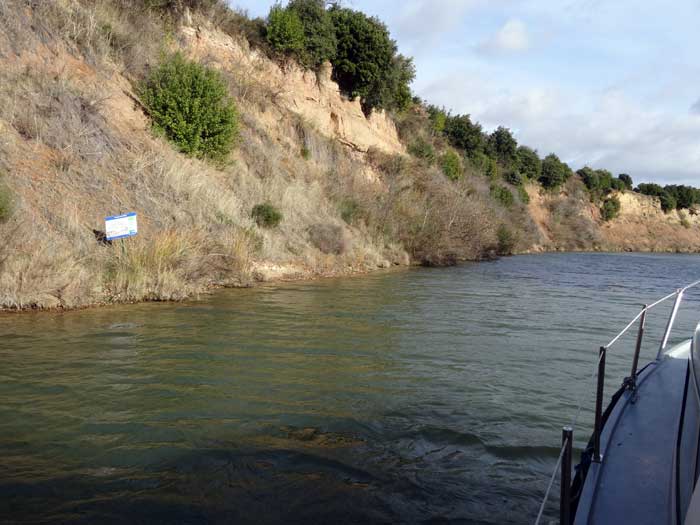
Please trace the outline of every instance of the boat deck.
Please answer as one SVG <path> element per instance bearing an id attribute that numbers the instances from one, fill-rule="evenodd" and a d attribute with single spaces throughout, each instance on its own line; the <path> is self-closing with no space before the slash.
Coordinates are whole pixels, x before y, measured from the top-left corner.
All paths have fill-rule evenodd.
<path id="1" fill-rule="evenodd" d="M 660 360 L 647 366 L 638 377 L 637 398 L 633 403 L 632 392 L 626 391 L 613 409 L 601 435 L 602 463 L 591 463 L 578 507 L 575 524 L 620 524 L 627 523 L 656 525 L 675 522 L 675 503 L 672 499 L 675 476 L 675 450 L 683 402 L 686 373 L 689 361 L 690 341 L 676 347 Z"/>

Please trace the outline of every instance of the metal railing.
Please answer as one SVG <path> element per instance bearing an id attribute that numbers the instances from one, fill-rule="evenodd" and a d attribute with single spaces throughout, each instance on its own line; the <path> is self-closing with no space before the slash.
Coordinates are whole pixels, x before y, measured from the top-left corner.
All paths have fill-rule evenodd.
<path id="1" fill-rule="evenodd" d="M 592 438 L 592 462 L 600 464 L 603 460 L 600 441 L 604 423 L 603 401 L 605 380 L 606 358 L 609 350 L 639 321 L 630 376 L 624 379 L 622 386 L 634 394 L 637 388 L 638 366 L 648 312 L 672 298 L 675 298 L 655 359 L 658 362 L 663 356 L 685 292 L 700 285 L 700 279 L 648 305 L 644 305 L 640 312 L 606 345 L 599 348 L 598 357 L 591 378 L 597 375 L 594 426 Z M 561 489 L 560 494 L 560 525 L 570 525 L 572 520 L 571 503 L 571 483 L 573 432 L 582 407 L 582 397 L 572 423 L 562 428 L 562 444 L 556 465 L 550 479 L 534 525 L 539 525 L 557 473 L 560 472 Z"/>

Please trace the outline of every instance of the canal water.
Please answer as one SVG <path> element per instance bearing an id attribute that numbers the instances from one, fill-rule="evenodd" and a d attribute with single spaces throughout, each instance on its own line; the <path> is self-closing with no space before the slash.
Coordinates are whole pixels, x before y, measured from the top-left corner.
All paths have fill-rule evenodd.
<path id="1" fill-rule="evenodd" d="M 444 269 L 416 269 L 352 278 L 222 291 L 196 302 L 108 307 L 77 312 L 0 316 L 0 523 L 441 523 L 532 523 L 558 455 L 562 428 L 583 404 L 574 435 L 579 449 L 590 435 L 594 386 L 590 378 L 599 348 L 630 320 L 642 305 L 700 277 L 700 257 L 676 255 L 549 254 L 517 257 Z M 633 336 L 624 338 L 608 357 L 608 395 L 630 370 Z M 698 294 L 689 293 L 671 340 L 685 339 L 700 316 Z M 653 357 L 671 304 L 651 313 L 642 363 Z M 556 488 L 545 518 L 557 519 Z"/>

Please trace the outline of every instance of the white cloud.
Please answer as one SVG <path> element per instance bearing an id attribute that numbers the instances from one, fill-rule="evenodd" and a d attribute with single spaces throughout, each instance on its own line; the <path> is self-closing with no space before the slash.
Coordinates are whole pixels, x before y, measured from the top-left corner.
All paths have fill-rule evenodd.
<path id="1" fill-rule="evenodd" d="M 489 131 L 499 125 L 506 125 L 514 131 L 519 142 L 536 148 L 542 156 L 554 152 L 576 169 L 586 164 L 596 168 L 605 168 L 617 173 L 630 173 L 636 182 L 654 181 L 664 183 L 680 183 L 700 185 L 700 150 L 697 146 L 697 138 L 700 134 L 700 118 L 695 115 L 678 115 L 667 110 L 651 109 L 620 91 L 565 91 L 558 87 L 514 87 L 497 90 L 493 90 L 493 82 L 498 73 L 483 69 L 465 71 L 437 81 L 421 90 L 430 93 L 437 103 L 451 106 L 455 112 L 470 114 Z"/>
<path id="2" fill-rule="evenodd" d="M 530 45 L 528 33 L 525 25 L 521 20 L 515 19 L 510 19 L 492 36 L 479 45 L 479 50 L 488 53 L 519 52 L 527 50 Z"/>

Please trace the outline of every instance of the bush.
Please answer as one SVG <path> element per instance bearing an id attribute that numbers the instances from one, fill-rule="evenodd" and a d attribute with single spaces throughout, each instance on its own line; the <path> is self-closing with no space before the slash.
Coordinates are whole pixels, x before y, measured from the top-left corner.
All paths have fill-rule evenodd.
<path id="1" fill-rule="evenodd" d="M 340 204 L 339 209 L 341 217 L 343 221 L 350 225 L 353 224 L 364 215 L 364 211 L 362 207 L 356 200 L 350 199 L 344 199 Z"/>
<path id="2" fill-rule="evenodd" d="M 675 197 L 669 193 L 664 191 L 660 196 L 660 201 L 661 207 L 664 213 L 668 213 L 672 210 L 677 208 L 677 201 Z"/>
<path id="3" fill-rule="evenodd" d="M 308 230 L 310 239 L 313 245 L 317 247 L 322 252 L 326 254 L 332 254 L 339 255 L 345 253 L 348 247 L 343 228 L 341 226 L 326 224 L 314 224 Z"/>
<path id="4" fill-rule="evenodd" d="M 509 129 L 502 126 L 499 126 L 488 138 L 487 145 L 489 154 L 498 160 L 503 166 L 509 166 L 516 160 L 517 148 L 517 142 Z"/>
<path id="5" fill-rule="evenodd" d="M 180 54 L 176 54 L 154 71 L 146 82 L 141 86 L 140 95 L 155 128 L 173 142 L 181 152 L 192 156 L 223 160 L 228 154 L 238 135 L 238 117 L 233 101 L 228 95 L 226 87 L 218 72 L 191 61 L 185 60 Z"/>
<path id="6" fill-rule="evenodd" d="M 12 214 L 14 209 L 12 196 L 10 191 L 8 187 L 0 179 L 0 223 L 6 221 L 10 218 Z"/>
<path id="7" fill-rule="evenodd" d="M 409 145 L 408 150 L 410 154 L 418 158 L 426 160 L 431 165 L 435 160 L 435 151 L 433 145 L 421 138 L 418 138 L 413 142 Z"/>
<path id="8" fill-rule="evenodd" d="M 529 195 L 524 186 L 520 185 L 517 189 L 519 198 L 522 204 L 527 204 L 531 201 Z"/>
<path id="9" fill-rule="evenodd" d="M 626 174 L 621 174 L 619 175 L 618 176 L 618 180 L 622 181 L 622 182 L 627 190 L 632 190 L 633 186 L 633 181 L 630 175 Z"/>
<path id="10" fill-rule="evenodd" d="M 507 208 L 513 207 L 514 202 L 514 198 L 512 192 L 506 187 L 495 184 L 491 186 L 490 192 L 493 198 L 502 205 Z"/>
<path id="11" fill-rule="evenodd" d="M 447 151 L 440 157 L 440 166 L 443 173 L 451 180 L 455 181 L 462 177 L 462 166 L 458 155 L 453 151 Z"/>
<path id="12" fill-rule="evenodd" d="M 526 146 L 520 146 L 517 151 L 516 155 L 518 171 L 527 178 L 531 180 L 538 180 L 542 171 L 542 162 L 536 151 Z"/>
<path id="13" fill-rule="evenodd" d="M 498 246 L 497 251 L 499 255 L 512 255 L 517 241 L 515 234 L 506 226 L 502 224 L 498 227 L 497 234 Z"/>
<path id="14" fill-rule="evenodd" d="M 278 53 L 287 54 L 299 54 L 304 49 L 305 41 L 304 28 L 300 19 L 296 12 L 288 9 L 283 9 L 279 4 L 275 4 L 270 10 L 267 24 L 266 37 L 272 49 Z"/>
<path id="15" fill-rule="evenodd" d="M 480 123 L 472 123 L 469 115 L 448 116 L 445 125 L 445 133 L 451 145 L 462 150 L 470 157 L 483 150 L 484 144 L 484 137 Z"/>
<path id="16" fill-rule="evenodd" d="M 539 178 L 540 183 L 546 188 L 551 189 L 557 188 L 567 180 L 571 175 L 571 171 L 568 165 L 560 160 L 555 154 L 550 154 L 542 161 L 542 172 Z"/>
<path id="17" fill-rule="evenodd" d="M 521 174 L 517 170 L 513 169 L 508 169 L 503 175 L 503 179 L 508 183 L 514 186 L 521 186 L 523 183 L 523 178 Z"/>
<path id="18" fill-rule="evenodd" d="M 616 197 L 612 197 L 606 200 L 605 200 L 601 209 L 601 218 L 605 221 L 609 221 L 613 219 L 619 215 L 621 206 L 619 199 Z"/>
<path id="19" fill-rule="evenodd" d="M 280 211 L 271 204 L 269 203 L 262 203 L 254 206 L 251 212 L 251 216 L 258 226 L 269 228 L 275 227 L 279 225 L 283 217 Z"/>

